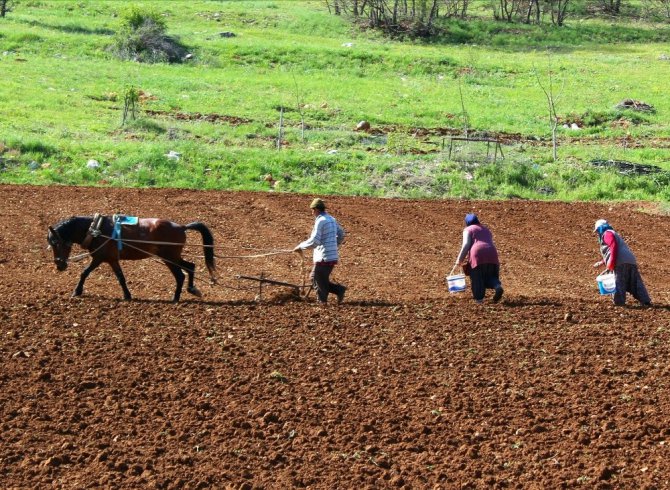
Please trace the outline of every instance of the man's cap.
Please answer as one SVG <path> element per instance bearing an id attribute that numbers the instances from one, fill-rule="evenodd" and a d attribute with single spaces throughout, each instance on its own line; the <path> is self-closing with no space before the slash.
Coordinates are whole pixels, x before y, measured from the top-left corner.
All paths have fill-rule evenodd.
<path id="1" fill-rule="evenodd" d="M 606 225 L 608 224 L 607 220 L 603 219 L 598 219 L 595 223 L 594 230 L 593 230 L 594 232 L 598 230 L 598 228 L 604 225 Z"/>
<path id="2" fill-rule="evenodd" d="M 322 199 L 318 198 L 314 198 L 310 205 L 310 208 L 313 209 L 325 210 L 326 208 L 325 202 Z"/>

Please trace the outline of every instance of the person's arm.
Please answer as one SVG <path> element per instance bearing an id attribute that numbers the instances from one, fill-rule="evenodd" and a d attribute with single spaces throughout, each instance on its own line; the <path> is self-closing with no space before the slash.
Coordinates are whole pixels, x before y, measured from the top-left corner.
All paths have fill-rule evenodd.
<path id="1" fill-rule="evenodd" d="M 616 238 L 613 232 L 608 231 L 603 234 L 603 242 L 609 247 L 610 251 L 609 259 L 606 265 L 608 270 L 613 271 L 616 265 L 618 249 Z"/>
<path id="2" fill-rule="evenodd" d="M 295 251 L 314 248 L 321 244 L 320 235 L 321 237 L 321 223 L 324 221 L 317 218 L 314 225 L 312 232 L 309 238 L 296 246 L 294 250 Z"/>
<path id="3" fill-rule="evenodd" d="M 339 223 L 335 223 L 337 224 L 337 232 L 336 234 L 338 248 L 341 245 L 345 238 L 346 234 L 344 230 Z"/>
<path id="4" fill-rule="evenodd" d="M 463 230 L 463 240 L 461 249 L 455 263 L 456 265 L 461 264 L 464 259 L 467 255 L 472 245 L 472 237 L 467 228 Z"/>

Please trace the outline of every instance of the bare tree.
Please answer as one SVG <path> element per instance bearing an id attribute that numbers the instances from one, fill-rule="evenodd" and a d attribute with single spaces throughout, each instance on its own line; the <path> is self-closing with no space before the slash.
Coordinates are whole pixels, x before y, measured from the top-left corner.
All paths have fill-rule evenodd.
<path id="1" fill-rule="evenodd" d="M 508 22 L 511 22 L 522 13 L 523 1 L 521 0 L 492 0 L 494 15 L 495 20 L 504 20 Z"/>
<path id="2" fill-rule="evenodd" d="M 621 8 L 622 0 L 598 0 L 604 12 L 611 15 L 619 15 Z"/>
<path id="3" fill-rule="evenodd" d="M 277 150 L 281 150 L 282 143 L 283 139 L 283 121 L 284 109 L 282 105 L 280 108 L 280 113 L 279 126 L 278 135 L 276 143 L 276 146 Z"/>
<path id="4" fill-rule="evenodd" d="M 542 11 L 540 5 L 540 0 L 528 0 L 527 11 L 525 22 L 530 24 L 533 17 L 535 22 L 535 23 L 540 25 L 541 21 L 541 15 Z"/>
<path id="5" fill-rule="evenodd" d="M 15 5 L 15 1 L 13 0 L 0 0 L 0 18 L 4 18 L 8 12 L 12 11 Z"/>
<path id="6" fill-rule="evenodd" d="M 305 107 L 304 98 L 304 93 L 299 85 L 296 77 L 294 73 L 292 73 L 294 84 L 295 91 L 294 94 L 295 95 L 297 111 L 298 111 L 301 119 L 301 138 L 303 145 L 305 141 L 305 115 L 304 111 Z"/>
<path id="7" fill-rule="evenodd" d="M 570 0 L 547 0 L 548 7 L 550 11 L 551 15 L 552 23 L 557 26 L 563 26 L 568 12 L 567 8 Z"/>
<path id="8" fill-rule="evenodd" d="M 537 69 L 534 69 L 537 81 L 540 87 L 544 93 L 547 100 L 550 126 L 552 134 L 552 152 L 553 160 L 557 161 L 557 134 L 558 118 L 555 105 L 556 99 L 554 93 L 553 74 L 550 66 L 548 73 L 548 82 L 547 86 L 544 85 L 538 72 Z"/>
<path id="9" fill-rule="evenodd" d="M 354 16 L 364 15 L 365 10 L 368 0 L 325 0 L 328 8 L 329 12 L 338 15 L 346 14 L 350 13 Z"/>
<path id="10" fill-rule="evenodd" d="M 421 36 L 430 34 L 434 27 L 434 22 L 439 16 L 439 6 L 446 0 L 326 0 L 329 11 L 336 14 L 349 13 L 357 17 L 366 17 L 370 27 L 379 28 L 391 33 L 405 31 Z M 468 0 L 448 0 L 458 1 L 466 5 Z"/>
<path id="11" fill-rule="evenodd" d="M 336 15 L 341 15 L 342 11 L 341 4 L 341 0 L 326 0 L 326 4 L 330 13 L 334 13 Z"/>
<path id="12" fill-rule="evenodd" d="M 459 75 L 458 82 L 458 86 L 461 105 L 462 111 L 462 118 L 464 133 L 464 137 L 466 138 L 468 137 L 469 121 L 469 116 L 465 106 L 464 96 L 463 94 L 461 77 Z"/>
<path id="13" fill-rule="evenodd" d="M 444 4 L 445 8 L 443 15 L 445 17 L 457 17 L 462 19 L 466 18 L 467 14 L 467 10 L 469 5 L 469 0 L 444 0 Z"/>

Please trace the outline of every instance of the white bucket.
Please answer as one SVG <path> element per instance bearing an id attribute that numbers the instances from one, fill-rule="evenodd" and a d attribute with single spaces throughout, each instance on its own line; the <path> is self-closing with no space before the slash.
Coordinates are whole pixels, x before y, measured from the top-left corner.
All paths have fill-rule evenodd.
<path id="1" fill-rule="evenodd" d="M 456 275 L 451 275 L 446 277 L 449 293 L 456 293 L 465 291 L 466 289 L 465 274 L 458 274 Z"/>
<path id="2" fill-rule="evenodd" d="M 614 294 L 616 290 L 616 277 L 614 273 L 602 272 L 596 279 L 600 295 L 605 295 Z"/>

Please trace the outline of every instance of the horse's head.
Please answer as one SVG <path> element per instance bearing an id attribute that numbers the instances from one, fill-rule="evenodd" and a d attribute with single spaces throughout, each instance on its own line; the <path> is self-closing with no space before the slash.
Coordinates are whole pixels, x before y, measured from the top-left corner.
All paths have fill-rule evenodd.
<path id="1" fill-rule="evenodd" d="M 47 239 L 49 246 L 53 251 L 55 263 L 58 271 L 62 271 L 66 270 L 68 263 L 68 259 L 72 249 L 72 242 L 65 240 L 56 229 L 49 227 Z"/>

